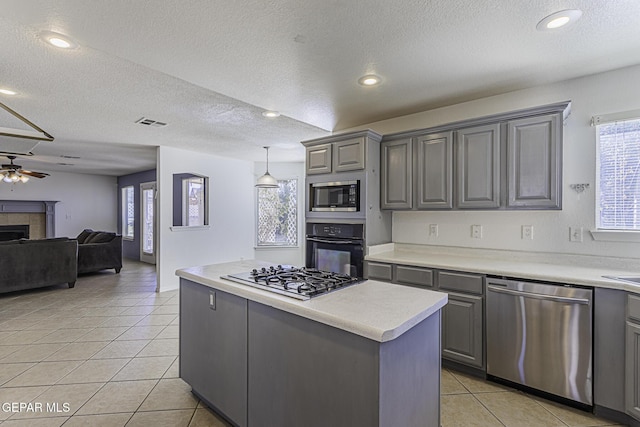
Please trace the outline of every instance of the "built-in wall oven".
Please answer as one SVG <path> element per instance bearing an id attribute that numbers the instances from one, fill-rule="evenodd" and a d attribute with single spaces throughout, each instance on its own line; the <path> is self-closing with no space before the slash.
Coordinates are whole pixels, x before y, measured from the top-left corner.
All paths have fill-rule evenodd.
<path id="1" fill-rule="evenodd" d="M 345 274 L 354 277 L 363 278 L 364 249 L 364 223 L 312 223 L 308 222 L 306 226 L 306 267 L 326 271 Z"/>

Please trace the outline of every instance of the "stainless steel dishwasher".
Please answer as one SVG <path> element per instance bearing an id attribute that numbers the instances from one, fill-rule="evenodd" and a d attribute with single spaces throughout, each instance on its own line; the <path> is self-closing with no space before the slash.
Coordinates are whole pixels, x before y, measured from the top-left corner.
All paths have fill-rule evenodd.
<path id="1" fill-rule="evenodd" d="M 487 375 L 526 386 L 589 406 L 593 406 L 592 381 L 592 324 L 593 290 L 589 289 L 491 278 L 487 278 L 486 316 L 487 320 Z"/>

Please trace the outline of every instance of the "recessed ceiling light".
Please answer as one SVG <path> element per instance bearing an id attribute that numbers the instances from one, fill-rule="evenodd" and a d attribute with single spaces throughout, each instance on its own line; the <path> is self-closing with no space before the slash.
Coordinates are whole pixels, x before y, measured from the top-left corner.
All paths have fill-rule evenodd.
<path id="1" fill-rule="evenodd" d="M 539 22 L 536 27 L 538 31 L 546 31 L 558 29 L 567 26 L 576 22 L 582 15 L 582 11 L 577 9 L 569 9 L 556 12 L 546 17 Z"/>
<path id="2" fill-rule="evenodd" d="M 280 116 L 280 113 L 276 111 L 268 110 L 263 112 L 262 111 L 262 115 L 265 117 L 270 118 L 275 118 Z"/>
<path id="3" fill-rule="evenodd" d="M 78 45 L 71 39 L 69 37 L 62 34 L 50 31 L 44 31 L 40 33 L 43 40 L 52 45 L 59 48 L 66 49 L 75 49 Z"/>
<path id="4" fill-rule="evenodd" d="M 363 86 L 373 86 L 377 85 L 381 82 L 381 78 L 378 76 L 373 74 L 369 74 L 362 77 L 358 80 L 358 83 Z"/>
<path id="5" fill-rule="evenodd" d="M 8 89 L 1 88 L 0 90 L 0 94 L 1 93 L 5 95 L 16 95 L 16 92 Z"/>

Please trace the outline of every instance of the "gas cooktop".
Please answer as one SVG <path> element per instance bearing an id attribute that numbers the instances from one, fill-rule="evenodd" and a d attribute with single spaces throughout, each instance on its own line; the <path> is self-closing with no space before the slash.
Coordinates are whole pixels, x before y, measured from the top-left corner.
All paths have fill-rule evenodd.
<path id="1" fill-rule="evenodd" d="M 361 282 L 362 279 L 338 273 L 322 271 L 305 267 L 299 268 L 287 265 L 278 265 L 259 269 L 254 269 L 250 272 L 246 272 L 221 276 L 222 278 L 299 299 L 304 300 Z"/>

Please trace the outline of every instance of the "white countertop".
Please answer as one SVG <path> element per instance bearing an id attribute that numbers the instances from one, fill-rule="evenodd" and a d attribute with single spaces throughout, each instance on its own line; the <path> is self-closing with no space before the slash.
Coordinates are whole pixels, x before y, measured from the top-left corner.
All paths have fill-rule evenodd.
<path id="1" fill-rule="evenodd" d="M 384 342 L 393 340 L 442 308 L 447 302 L 447 294 L 433 291 L 402 286 L 370 280 L 303 301 L 227 280 L 219 276 L 250 271 L 255 268 L 274 264 L 255 260 L 241 261 L 180 269 L 175 272 L 180 277 L 244 298 L 362 336 L 378 342 Z"/>
<path id="2" fill-rule="evenodd" d="M 624 290 L 640 293 L 640 285 L 606 278 L 602 276 L 640 277 L 640 262 L 633 259 L 611 259 L 608 263 L 606 258 L 600 257 L 556 254 L 548 254 L 461 248 L 399 244 L 388 244 L 369 248 L 369 254 L 364 259 L 371 261 L 426 267 L 509 277 Z"/>

